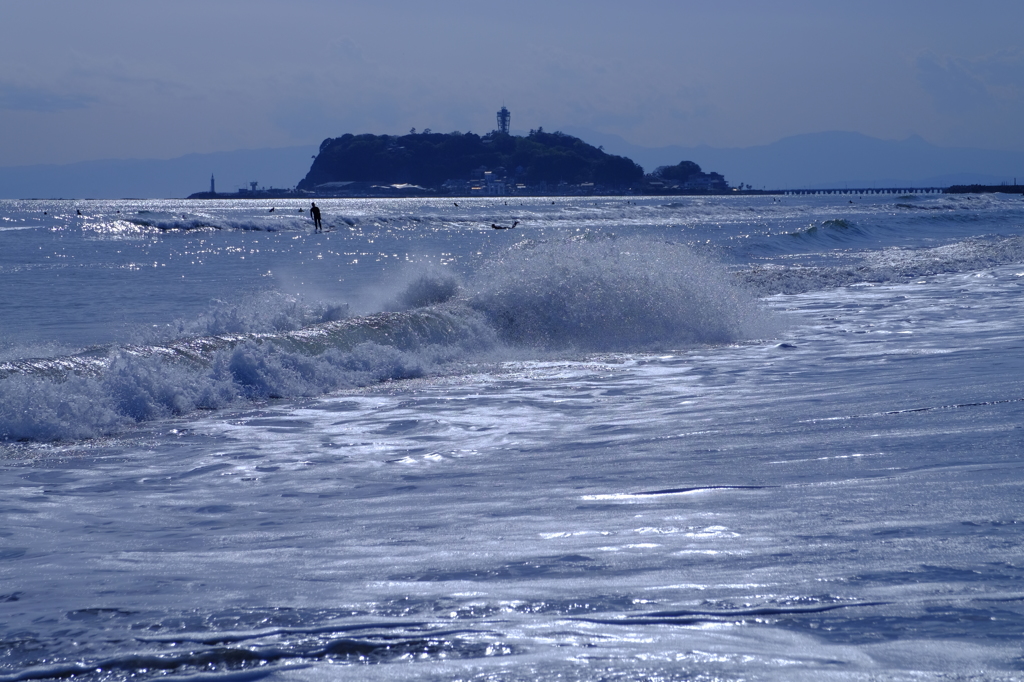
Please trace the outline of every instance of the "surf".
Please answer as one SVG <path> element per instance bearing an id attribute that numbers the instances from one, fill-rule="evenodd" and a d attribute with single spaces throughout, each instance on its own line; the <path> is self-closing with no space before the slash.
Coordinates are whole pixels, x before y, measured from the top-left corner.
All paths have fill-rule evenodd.
<path id="1" fill-rule="evenodd" d="M 241 402 L 315 397 L 331 392 L 444 373 L 471 371 L 476 364 L 599 352 L 644 352 L 731 343 L 772 334 L 777 328 L 772 318 L 720 265 L 679 244 L 587 235 L 554 242 L 520 242 L 465 276 L 441 269 L 414 274 L 378 312 L 348 316 L 345 306 L 323 306 L 320 321 L 309 322 L 310 310 L 291 312 L 291 318 L 265 314 L 263 305 L 223 306 L 199 321 L 170 327 L 201 332 L 159 342 L 111 344 L 53 357 L 9 359 L 0 364 L 0 438 L 7 440 L 79 439 L 118 433 L 136 423 L 229 407 Z"/>
<path id="2" fill-rule="evenodd" d="M 794 294 L 862 284 L 897 284 L 937 275 L 974 271 L 1004 265 L 1024 262 L 1024 237 L 1018 236 L 1007 237 L 989 236 L 957 241 L 935 247 L 893 248 L 849 254 L 842 265 L 806 265 L 766 264 L 737 270 L 737 277 L 763 297 L 778 294 Z"/>

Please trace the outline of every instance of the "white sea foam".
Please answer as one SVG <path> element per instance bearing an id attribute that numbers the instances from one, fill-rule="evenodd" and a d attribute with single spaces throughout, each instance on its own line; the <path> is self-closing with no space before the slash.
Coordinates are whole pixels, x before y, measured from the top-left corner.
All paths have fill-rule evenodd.
<path id="1" fill-rule="evenodd" d="M 748 294 L 735 285 L 721 267 L 694 254 L 683 245 L 637 239 L 598 239 L 539 244 L 512 250 L 475 273 L 470 285 L 470 305 L 484 314 L 504 338 L 516 343 L 545 347 L 566 347 L 590 350 L 651 350 L 701 344 L 721 344 L 771 334 L 777 330 Z"/>
<path id="2" fill-rule="evenodd" d="M 295 298 L 269 292 L 230 306 L 220 301 L 200 318 L 157 330 L 184 340 L 166 347 L 112 349 L 98 376 L 53 376 L 59 365 L 47 362 L 42 376 L 16 376 L 0 391 L 0 437 L 11 439 L 59 439 L 87 437 L 113 432 L 131 423 L 227 406 L 239 400 L 316 396 L 330 391 L 432 374 L 455 362 L 503 359 L 529 346 L 534 353 L 576 351 L 633 351 L 728 343 L 772 333 L 779 328 L 748 294 L 736 287 L 722 268 L 695 255 L 684 246 L 643 240 L 601 238 L 537 244 L 509 250 L 463 282 L 444 270 L 418 274 L 405 283 L 394 303 L 409 312 L 346 319 L 344 305 L 306 305 Z M 434 309 L 427 317 L 412 311 Z"/>
<path id="3" fill-rule="evenodd" d="M 147 330 L 149 334 L 168 340 L 197 336 L 207 336 L 227 334 L 247 334 L 292 331 L 320 323 L 344 319 L 349 316 L 347 303 L 341 302 L 308 301 L 300 297 L 273 291 L 266 291 L 247 296 L 241 300 L 231 303 L 217 299 L 209 310 L 192 319 L 179 319 L 165 326 Z"/>

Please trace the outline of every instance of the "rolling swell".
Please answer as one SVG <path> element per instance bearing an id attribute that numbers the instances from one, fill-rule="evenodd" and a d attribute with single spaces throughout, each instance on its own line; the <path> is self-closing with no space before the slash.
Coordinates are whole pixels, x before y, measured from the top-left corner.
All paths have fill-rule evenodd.
<path id="1" fill-rule="evenodd" d="M 465 363 L 498 362 L 513 357 L 600 351 L 643 351 L 725 343 L 772 334 L 775 328 L 771 320 L 721 266 L 696 256 L 686 246 L 641 240 L 587 237 L 554 243 L 525 243 L 509 250 L 463 280 L 445 272 L 425 274 L 410 282 L 385 312 L 333 320 L 341 306 L 324 312 L 327 320 L 293 329 L 190 335 L 160 343 L 116 345 L 56 358 L 22 358 L 0 363 L 0 439 L 49 440 L 88 438 L 118 432 L 138 422 L 226 407 L 247 400 L 311 397 L 333 391 L 457 370 Z M 227 318 L 230 328 L 246 328 L 244 322 L 221 314 L 206 324 L 218 330 Z M 256 316 L 260 307 L 246 306 Z"/>
<path id="2" fill-rule="evenodd" d="M 338 665 L 375 665 L 500 657 L 518 653 L 516 647 L 497 638 L 493 633 L 446 629 L 421 623 L 399 625 L 373 622 L 362 624 L 346 624 L 280 629 L 269 632 L 207 632 L 198 638 L 189 634 L 127 638 L 128 650 L 56 656 L 50 661 L 33 660 L 29 652 L 20 671 L 12 675 L 0 675 L 0 682 L 22 682 L 30 680 L 86 680 L 98 682 L 163 678 L 196 679 L 257 680 L 285 669 L 294 670 L 318 663 Z"/>
<path id="3" fill-rule="evenodd" d="M 196 230 L 234 230 L 247 232 L 307 231 L 311 225 L 308 215 L 303 211 L 291 212 L 286 208 L 279 212 L 251 215 L 220 214 L 216 212 L 142 210 L 115 214 L 104 213 L 82 219 L 81 228 L 100 233 L 142 232 L 186 232 Z M 345 221 L 339 217 L 335 221 L 345 226 Z"/>
<path id="4" fill-rule="evenodd" d="M 323 323 L 295 331 L 195 337 L 158 345 L 129 345 L 94 349 L 67 357 L 7 361 L 0 366 L 0 438 L 10 440 L 52 440 L 85 438 L 118 432 L 137 422 L 229 406 L 241 400 L 318 396 L 329 391 L 365 386 L 383 381 L 419 377 L 447 363 L 485 350 L 493 345 L 493 335 L 475 314 L 441 309 L 427 309 L 418 311 L 382 313 L 359 318 Z"/>
<path id="5" fill-rule="evenodd" d="M 855 223 L 847 219 L 840 218 L 838 219 L 832 219 L 824 220 L 819 223 L 793 233 L 796 236 L 823 234 L 834 232 L 844 232 L 849 230 L 854 227 Z"/>
<path id="6" fill-rule="evenodd" d="M 759 266 L 736 274 L 749 287 L 762 295 L 794 294 L 865 283 L 901 283 L 928 276 L 975 271 L 998 266 L 1024 262 L 1024 236 L 969 239 L 938 247 L 926 248 L 892 248 L 865 254 L 856 263 L 840 266 L 785 266 L 779 265 Z"/>

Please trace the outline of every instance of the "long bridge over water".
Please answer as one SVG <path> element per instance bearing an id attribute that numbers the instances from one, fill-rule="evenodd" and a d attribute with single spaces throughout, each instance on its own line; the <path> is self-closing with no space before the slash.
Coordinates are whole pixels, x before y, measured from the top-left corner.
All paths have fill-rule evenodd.
<path id="1" fill-rule="evenodd" d="M 832 189 L 793 189 L 777 190 L 773 193 L 788 195 L 893 195 L 916 194 L 941 194 L 947 192 L 948 187 L 913 187 L 897 188 L 854 188 Z"/>
<path id="2" fill-rule="evenodd" d="M 784 189 L 768 191 L 764 193 L 787 195 L 894 195 L 988 193 L 1024 194 L 1024 185 L 1017 185 L 1015 181 L 1013 185 L 1006 184 L 1000 185 L 956 185 L 945 187 L 894 187 L 880 188 L 876 187 L 868 188 L 798 189 Z"/>

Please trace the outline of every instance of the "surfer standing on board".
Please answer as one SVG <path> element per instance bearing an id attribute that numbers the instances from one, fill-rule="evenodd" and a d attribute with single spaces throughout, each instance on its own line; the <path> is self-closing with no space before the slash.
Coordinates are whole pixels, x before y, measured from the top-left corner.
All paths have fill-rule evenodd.
<path id="1" fill-rule="evenodd" d="M 315 228 L 315 232 L 322 232 L 321 213 L 319 207 L 312 201 L 309 211 L 312 218 L 314 222 Z"/>

